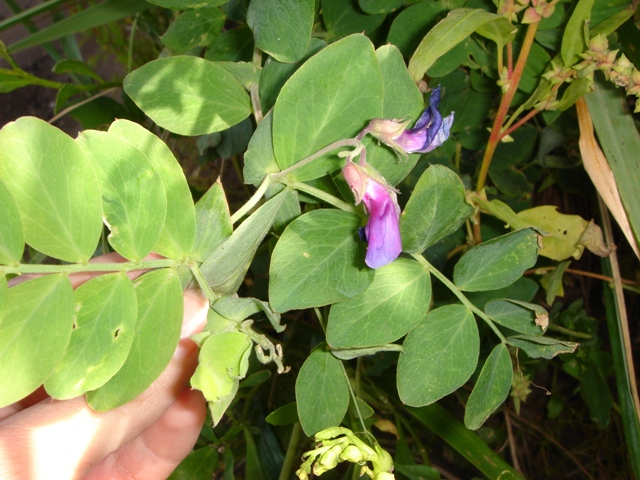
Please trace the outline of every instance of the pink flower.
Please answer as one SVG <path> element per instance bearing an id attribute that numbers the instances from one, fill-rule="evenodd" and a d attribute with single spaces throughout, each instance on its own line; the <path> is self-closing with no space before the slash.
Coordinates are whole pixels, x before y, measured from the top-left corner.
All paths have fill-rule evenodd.
<path id="1" fill-rule="evenodd" d="M 382 183 L 384 180 L 377 181 L 364 169 L 352 162 L 348 162 L 342 173 L 354 194 L 357 203 L 364 202 L 369 218 L 367 224 L 364 228 L 365 239 L 368 243 L 365 263 L 371 268 L 379 268 L 395 260 L 402 251 L 399 223 L 400 210 L 397 200 L 396 192 L 390 187 Z"/>

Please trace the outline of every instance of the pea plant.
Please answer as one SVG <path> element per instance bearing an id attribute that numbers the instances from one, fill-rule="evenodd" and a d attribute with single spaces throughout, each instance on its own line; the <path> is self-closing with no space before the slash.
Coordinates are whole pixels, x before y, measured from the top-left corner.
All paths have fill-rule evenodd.
<path id="1" fill-rule="evenodd" d="M 180 338 L 184 288 L 201 289 L 211 305 L 205 330 L 193 337 L 200 347 L 199 364 L 190 384 L 207 398 L 211 421 L 202 434 L 212 444 L 246 434 L 246 478 L 266 478 L 255 460 L 255 441 L 244 420 L 252 401 L 248 396 L 244 414 L 234 413 L 245 388 L 254 395 L 271 374 L 259 365 L 272 364 L 280 383 L 291 383 L 289 398 L 261 413 L 271 425 L 289 425 L 287 456 L 280 459 L 280 478 L 319 476 L 345 462 L 370 479 L 439 478 L 424 452 L 422 466 L 390 454 L 377 438 L 382 415 L 400 411 L 439 432 L 436 417 L 467 430 L 478 430 L 504 403 L 523 377 L 519 362 L 576 352 L 576 338 L 556 332 L 549 335 L 549 313 L 535 300 L 539 285 L 524 273 L 543 266 L 547 306 L 562 292 L 562 275 L 570 261 L 592 253 L 605 257 L 611 252 L 593 220 L 559 212 L 555 205 L 531 206 L 531 191 L 546 169 L 574 167 L 570 155 L 559 158 L 577 101 L 582 142 L 597 103 L 640 97 L 639 53 L 631 47 L 640 35 L 631 22 L 638 2 L 511 0 L 482 1 L 322 0 L 149 0 L 171 16 L 160 57 L 131 70 L 121 83 L 127 106 L 144 115 L 115 119 L 100 129 L 84 129 L 75 139 L 43 120 L 24 116 L 0 129 L 0 407 L 16 402 L 43 385 L 51 398 L 66 399 L 84 394 L 91 408 L 104 412 L 129 402 L 147 388 L 166 367 Z M 180 164 L 169 145 L 186 136 L 212 145 L 224 138 L 241 145 L 242 178 L 250 194 L 243 205 L 231 200 L 218 180 L 195 202 Z M 72 105 L 74 96 L 114 86 L 93 75 L 89 84 L 44 83 L 16 65 L 11 48 L 0 44 L 0 54 L 10 65 L 0 71 L 0 85 L 4 93 L 29 83 L 59 89 L 57 109 Z M 471 461 L 488 478 L 521 478 L 514 468 L 489 450 L 491 462 Z M 437 402 L 453 393 L 464 403 L 463 426 L 443 409 L 436 415 Z M 631 225 L 640 225 L 632 191 L 618 187 Z M 122 263 L 94 263 L 90 258 L 113 250 L 123 257 Z M 69 275 L 85 272 L 101 273 L 74 290 Z M 88 65 L 66 61 L 64 71 L 87 75 Z M 411 425 L 396 419 L 395 433 Z M 302 442 L 301 432 L 318 443 Z"/>

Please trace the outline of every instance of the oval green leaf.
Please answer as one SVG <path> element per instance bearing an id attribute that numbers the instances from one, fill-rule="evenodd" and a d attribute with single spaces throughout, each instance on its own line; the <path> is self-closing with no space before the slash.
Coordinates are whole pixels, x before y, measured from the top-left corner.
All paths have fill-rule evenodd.
<path id="1" fill-rule="evenodd" d="M 280 62 L 291 63 L 300 60 L 306 52 L 311 36 L 315 12 L 315 0 L 253 0 L 249 6 L 247 14 L 247 23 L 253 32 L 256 47 L 266 52 Z"/>
<path id="2" fill-rule="evenodd" d="M 321 306 L 346 300 L 364 291 L 372 283 L 374 272 L 363 264 L 366 244 L 358 239 L 357 230 L 360 225 L 360 218 L 344 211 L 329 209 L 318 209 L 301 216 L 289 224 L 278 241 L 272 255 L 270 270 L 269 297 L 273 309 L 277 312 Z"/>
<path id="3" fill-rule="evenodd" d="M 221 31 L 224 24 L 224 16 L 218 8 L 204 7 L 197 9 L 189 9 L 180 14 L 171 24 L 165 33 L 161 38 L 162 43 L 174 52 L 179 53 L 187 52 L 197 46 L 207 46 L 212 43 Z"/>
<path id="4" fill-rule="evenodd" d="M 162 181 L 165 189 L 167 206 L 163 229 L 153 251 L 169 258 L 178 259 L 185 259 L 191 252 L 193 247 L 195 232 L 195 210 L 191 193 L 182 168 L 171 151 L 165 143 L 149 131 L 138 124 L 127 120 L 117 120 L 109 127 L 109 133 L 118 136 L 136 148 L 152 166 Z"/>
<path id="5" fill-rule="evenodd" d="M 99 388 L 117 372 L 126 360 L 134 338 L 137 316 L 137 304 L 133 285 L 125 273 L 114 273 L 93 278 L 76 289 L 74 293 L 76 308 L 75 322 L 69 345 L 62 358 L 45 382 L 47 393 L 57 399 L 67 399 L 82 395 L 87 391 Z"/>
<path id="6" fill-rule="evenodd" d="M 401 216 L 400 222 L 403 250 L 410 253 L 419 253 L 448 235 L 456 231 L 473 212 L 473 208 L 466 203 L 464 187 L 459 177 L 451 170 L 441 165 L 431 165 L 421 176 Z"/>
<path id="7" fill-rule="evenodd" d="M 505 287 L 513 283 L 522 276 L 524 272 L 535 264 L 537 258 L 538 242 L 538 235 L 532 228 L 525 228 L 508 234 L 492 239 L 473 248 L 463 255 L 454 268 L 453 279 L 456 286 L 465 291 L 479 291 L 492 290 Z"/>
<path id="8" fill-rule="evenodd" d="M 586 50 L 587 45 L 585 44 L 584 33 L 585 23 L 589 21 L 591 17 L 591 11 L 595 0 L 579 0 L 568 21 L 562 37 L 561 56 L 565 67 L 570 67 L 580 59 L 579 54 Z"/>
<path id="9" fill-rule="evenodd" d="M 369 119 L 382 116 L 383 85 L 380 67 L 375 56 L 373 46 L 367 37 L 357 34 L 345 38 L 325 48 L 305 62 L 291 77 L 283 87 L 274 107 L 273 120 L 273 145 L 277 162 L 281 169 L 285 169 L 337 140 L 354 136 L 365 127 Z M 341 167 L 344 162 L 333 153 L 319 158 L 290 175 L 299 180 L 311 180 L 325 175 Z"/>
<path id="10" fill-rule="evenodd" d="M 201 391 L 208 403 L 211 411 L 214 425 L 218 423 L 237 392 L 239 384 L 239 380 L 245 376 L 248 368 L 249 355 L 251 351 L 252 342 L 246 334 L 235 331 L 213 334 L 205 340 L 199 354 L 199 364 L 191 380 L 192 387 Z"/>
<path id="11" fill-rule="evenodd" d="M 74 311 L 73 291 L 67 275 L 55 274 L 33 279 L 17 285 L 9 289 L 7 303 L 6 315 L 0 319 L 0 377 L 3 383 L 0 393 L 0 407 L 4 407 L 25 397 L 41 385 L 52 371 L 66 350 L 72 332 Z"/>
<path id="12" fill-rule="evenodd" d="M 244 88 L 233 76 L 220 66 L 201 58 L 190 56 L 177 56 L 155 60 L 128 74 L 124 81 L 124 90 L 150 118 L 160 126 L 174 133 L 185 135 L 201 135 L 224 130 L 244 120 L 251 112 L 250 99 Z"/>
<path id="13" fill-rule="evenodd" d="M 465 426 L 472 430 L 478 430 L 486 420 L 506 399 L 511 387 L 513 372 L 512 362 L 506 345 L 501 343 L 495 347 L 487 359 L 482 369 L 479 377 L 466 405 L 464 420 Z"/>
<path id="14" fill-rule="evenodd" d="M 195 206 L 196 226 L 195 240 L 191 257 L 197 261 L 203 261 L 226 239 L 233 233 L 233 227 L 230 218 L 229 208 L 220 178 L 219 178 L 198 201 Z"/>
<path id="15" fill-rule="evenodd" d="M 390 264 L 376 270 L 373 282 L 363 293 L 349 300 L 333 305 L 330 311 L 327 327 L 327 342 L 331 348 L 350 348 L 375 346 L 392 342 L 403 336 L 423 320 L 431 302 L 431 285 L 429 273 L 415 261 L 407 259 L 398 259 Z"/>
<path id="16" fill-rule="evenodd" d="M 110 229 L 109 242 L 114 249 L 124 257 L 133 261 L 141 261 L 157 243 L 163 228 L 167 206 L 167 196 L 161 177 L 142 152 L 126 141 L 115 135 L 106 132 L 86 130 L 78 138 L 78 143 L 84 150 L 94 167 L 99 179 L 104 209 L 105 221 Z"/>
<path id="17" fill-rule="evenodd" d="M 298 416 L 302 427 L 306 435 L 311 437 L 316 433 L 327 428 L 340 425 L 349 405 L 349 388 L 342 368 L 341 361 L 334 357 L 326 348 L 317 347 L 305 361 L 301 368 L 296 381 L 295 388 Z"/>
<path id="18" fill-rule="evenodd" d="M 24 237 L 22 223 L 18 208 L 10 192 L 0 179 L 0 212 L 2 212 L 2 221 L 0 221 L 0 264 L 9 265 L 15 265 L 19 264 L 23 254 L 24 248 Z"/>
<path id="19" fill-rule="evenodd" d="M 102 208 L 99 184 L 94 170 L 82 150 L 69 136 L 42 120 L 32 117 L 23 117 L 4 126 L 0 132 L 0 178 L 8 189 L 16 203 L 20 212 L 26 242 L 44 254 L 70 262 L 86 262 L 95 251 L 102 229 Z"/>
<path id="20" fill-rule="evenodd" d="M 87 394 L 87 401 L 94 410 L 105 411 L 118 407 L 132 400 L 150 386 L 165 369 L 173 354 L 180 338 L 183 314 L 183 297 L 179 277 L 173 269 L 161 269 L 147 273 L 134 282 L 138 309 L 136 332 L 129 354 L 119 371 L 103 386 Z"/>
<path id="21" fill-rule="evenodd" d="M 477 364 L 479 351 L 479 335 L 474 315 L 465 307 L 457 304 L 441 307 L 428 313 L 424 321 L 408 334 L 403 344 L 404 351 L 398 360 L 397 385 L 400 398 L 406 405 L 419 406 L 429 405 L 461 387 L 468 380 L 475 370 Z"/>

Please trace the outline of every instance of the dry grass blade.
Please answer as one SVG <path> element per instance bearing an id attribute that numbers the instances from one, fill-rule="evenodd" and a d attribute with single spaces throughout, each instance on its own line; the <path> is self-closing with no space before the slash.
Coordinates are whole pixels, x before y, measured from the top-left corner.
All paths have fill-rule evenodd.
<path id="1" fill-rule="evenodd" d="M 640 260 L 640 250 L 636 241 L 627 216 L 621 201 L 614 176 L 605 156 L 595 138 L 592 120 L 585 100 L 581 97 L 576 103 L 580 132 L 579 146 L 583 161 L 584 167 L 606 205 L 613 215 L 636 255 Z"/>

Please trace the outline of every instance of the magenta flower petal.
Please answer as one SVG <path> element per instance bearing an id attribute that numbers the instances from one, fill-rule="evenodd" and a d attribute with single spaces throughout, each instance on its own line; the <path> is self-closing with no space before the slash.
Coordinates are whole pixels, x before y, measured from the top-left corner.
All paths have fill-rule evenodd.
<path id="1" fill-rule="evenodd" d="M 371 268 L 379 268 L 395 260 L 402 251 L 399 223 L 400 210 L 394 193 L 390 192 L 387 188 L 373 180 L 369 179 L 362 199 L 369 214 L 368 222 L 365 228 L 365 233 L 368 244 L 365 262 Z"/>

